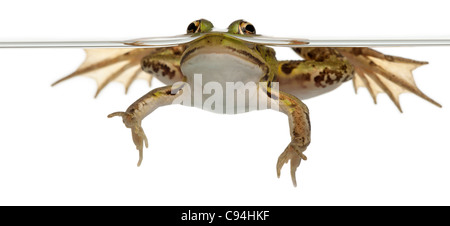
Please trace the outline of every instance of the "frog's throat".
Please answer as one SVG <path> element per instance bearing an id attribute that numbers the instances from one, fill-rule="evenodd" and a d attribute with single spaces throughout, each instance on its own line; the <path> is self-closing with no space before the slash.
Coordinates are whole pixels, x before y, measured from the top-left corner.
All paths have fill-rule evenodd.
<path id="1" fill-rule="evenodd" d="M 227 47 L 219 48 L 220 51 L 214 48 L 206 48 L 198 49 L 194 54 L 185 54 L 183 63 L 181 65 L 181 72 L 188 78 L 188 82 L 196 74 L 202 74 L 203 83 L 212 82 L 217 82 L 223 85 L 227 82 L 244 82 L 242 83 L 253 82 L 258 83 L 261 77 L 266 73 L 267 69 L 263 62 L 259 59 L 255 57 L 249 57 Z"/>

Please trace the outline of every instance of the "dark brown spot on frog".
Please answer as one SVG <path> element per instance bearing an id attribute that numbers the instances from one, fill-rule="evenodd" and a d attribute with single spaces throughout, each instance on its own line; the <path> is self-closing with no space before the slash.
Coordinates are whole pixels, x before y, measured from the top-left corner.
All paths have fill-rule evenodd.
<path id="1" fill-rule="evenodd" d="M 289 62 L 282 65 L 281 68 L 282 72 L 286 74 L 290 74 L 294 68 L 295 69 L 300 63 L 300 61 L 289 61 Z"/>
<path id="2" fill-rule="evenodd" d="M 320 76 L 316 76 L 314 79 L 316 87 L 320 87 L 325 88 L 326 86 L 321 84 L 321 83 L 324 79 L 324 75 L 318 75 Z"/>
<path id="3" fill-rule="evenodd" d="M 308 123 L 309 129 L 310 132 L 311 130 L 311 126 L 309 113 L 307 111 L 303 111 L 306 117 Z"/>
<path id="4" fill-rule="evenodd" d="M 327 78 L 326 83 L 330 85 L 334 85 L 332 84 L 335 83 L 336 81 L 336 83 L 340 81 L 342 77 L 342 73 L 340 74 L 335 74 L 336 78 L 332 79 L 330 74 L 329 76 L 328 74 Z"/>
<path id="5" fill-rule="evenodd" d="M 315 54 L 311 53 L 313 52 L 308 52 L 307 54 L 309 58 L 314 59 L 315 58 Z M 318 59 L 316 59 L 316 61 L 321 61 Z"/>
<path id="6" fill-rule="evenodd" d="M 351 52 L 355 55 L 361 55 L 362 53 L 362 48 L 352 48 L 352 51 Z"/>
<path id="7" fill-rule="evenodd" d="M 314 78 L 315 84 L 316 87 L 320 87 L 324 88 L 328 85 L 332 85 L 335 83 L 339 83 L 341 80 L 343 76 L 343 74 L 341 71 L 333 70 L 332 70 L 327 67 L 325 67 L 319 74 L 319 75 Z M 322 82 L 325 82 L 326 85 L 322 84 Z M 332 78 L 332 75 L 336 76 L 334 77 L 336 78 Z"/>
<path id="8" fill-rule="evenodd" d="M 314 60 L 318 62 L 322 62 L 328 59 L 332 56 L 342 57 L 340 53 L 334 48 L 324 47 L 320 48 L 308 48 L 306 49 L 310 51 L 306 53 L 306 56 L 310 59 Z"/>
<path id="9" fill-rule="evenodd" d="M 169 76 L 169 79 L 173 79 L 175 77 L 176 71 L 177 70 L 172 70 L 169 66 L 164 63 L 161 63 L 157 61 L 152 60 L 148 60 L 143 62 L 142 69 L 145 71 L 156 73 L 162 71 L 161 74 L 163 76 Z"/>
<path id="10" fill-rule="evenodd" d="M 299 55 L 301 55 L 302 49 L 303 48 L 293 48 L 294 51 Z"/>

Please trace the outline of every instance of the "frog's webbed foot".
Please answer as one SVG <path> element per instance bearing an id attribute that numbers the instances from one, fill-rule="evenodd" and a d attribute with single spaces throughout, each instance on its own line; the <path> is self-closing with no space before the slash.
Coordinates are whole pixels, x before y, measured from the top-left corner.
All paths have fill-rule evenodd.
<path id="1" fill-rule="evenodd" d="M 150 85 L 152 77 L 151 75 L 141 70 L 140 62 L 142 58 L 154 52 L 160 51 L 160 48 L 143 48 L 135 49 L 131 48 L 107 49 L 99 48 L 101 49 L 85 49 L 86 57 L 83 63 L 78 67 L 76 71 L 60 79 L 52 84 L 53 86 L 73 77 L 83 76 L 93 78 L 97 83 L 98 87 L 95 96 L 96 98 L 101 90 L 107 86 L 110 82 L 115 81 L 122 82 L 125 86 L 125 93 L 127 93 L 128 89 L 132 83 L 134 81 L 138 78 L 147 79 Z"/>
<path id="2" fill-rule="evenodd" d="M 336 48 L 340 53 L 347 58 L 354 68 L 355 72 L 353 80 L 355 91 L 360 87 L 367 87 L 375 103 L 376 103 L 376 97 L 378 93 L 386 93 L 402 113 L 402 110 L 399 101 L 399 94 L 406 92 L 411 92 L 439 107 L 441 107 L 441 105 L 423 93 L 416 85 L 413 76 L 412 71 L 418 67 L 428 63 L 399 57 L 386 55 L 369 48 Z"/>
<path id="3" fill-rule="evenodd" d="M 290 162 L 290 168 L 291 178 L 294 186 L 297 186 L 296 177 L 296 171 L 299 166 L 302 159 L 307 161 L 307 157 L 302 153 L 306 150 L 306 146 L 302 145 L 302 143 L 297 141 L 293 140 L 287 147 L 283 153 L 279 156 L 277 164 L 277 174 L 278 178 L 279 178 L 281 174 L 281 170 L 284 164 L 288 163 L 289 160 Z"/>
<path id="4" fill-rule="evenodd" d="M 141 126 L 141 120 L 137 120 L 133 115 L 127 112 L 116 112 L 108 115 L 108 119 L 109 118 L 116 116 L 121 116 L 126 127 L 131 129 L 133 142 L 136 146 L 136 148 L 139 152 L 139 160 L 136 166 L 140 166 L 142 162 L 143 158 L 143 145 L 145 142 L 145 147 L 148 148 L 148 140 L 142 127 Z"/>

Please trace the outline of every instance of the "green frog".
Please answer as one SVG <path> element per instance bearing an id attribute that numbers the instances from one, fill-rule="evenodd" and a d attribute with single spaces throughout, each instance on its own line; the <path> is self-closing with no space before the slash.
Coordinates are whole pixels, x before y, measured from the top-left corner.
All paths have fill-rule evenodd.
<path id="1" fill-rule="evenodd" d="M 276 167 L 278 178 L 283 165 L 289 162 L 292 181 L 296 187 L 296 171 L 301 161 L 307 159 L 304 153 L 311 141 L 311 125 L 308 108 L 302 101 L 334 90 L 344 82 L 352 80 L 356 91 L 360 87 L 367 87 L 375 103 L 377 94 L 383 92 L 387 94 L 401 112 L 398 96 L 404 92 L 411 92 L 441 108 L 441 106 L 418 89 L 412 76 L 412 70 L 427 63 L 383 54 L 372 49 L 359 47 L 295 47 L 291 48 L 304 59 L 290 60 L 277 60 L 275 50 L 267 45 L 246 41 L 238 37 L 257 37 L 255 26 L 244 20 L 237 20 L 231 23 L 226 31 L 215 31 L 212 23 L 204 18 L 188 24 L 187 35 L 202 35 L 192 41 L 174 46 L 157 48 L 88 49 L 85 62 L 73 73 L 54 83 L 55 84 L 75 76 L 86 75 L 96 79 L 98 83 L 97 95 L 110 81 L 119 81 L 125 84 L 125 92 L 136 78 L 144 78 L 150 82 L 153 76 L 167 85 L 150 91 L 132 104 L 123 112 L 116 112 L 108 115 L 109 118 L 116 116 L 121 117 L 126 127 L 131 129 L 133 141 L 139 153 L 138 167 L 142 162 L 144 145 L 148 148 L 148 141 L 141 125 L 142 120 L 159 107 L 182 103 L 206 109 L 205 104 L 213 106 L 207 109 L 214 112 L 235 114 L 254 110 L 273 109 L 288 115 L 291 141 L 279 157 Z M 197 91 L 208 86 L 210 83 L 222 89 L 215 89 L 215 95 L 229 84 L 236 84 L 231 91 L 211 101 L 212 92 Z M 237 103 L 236 96 L 246 94 L 245 101 Z M 247 84 L 253 84 L 257 91 L 253 93 Z M 250 99 L 258 101 L 258 106 L 251 106 Z M 267 106 L 259 106 L 264 102 Z M 234 103 L 229 104 L 227 99 Z"/>

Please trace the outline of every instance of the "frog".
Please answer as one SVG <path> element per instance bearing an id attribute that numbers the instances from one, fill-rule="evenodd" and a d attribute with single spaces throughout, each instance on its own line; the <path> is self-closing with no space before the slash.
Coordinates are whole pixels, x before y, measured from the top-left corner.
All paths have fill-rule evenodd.
<path id="1" fill-rule="evenodd" d="M 166 85 L 153 89 L 130 105 L 125 111 L 120 111 L 109 114 L 107 118 L 120 117 L 126 127 L 131 130 L 132 140 L 139 153 L 138 167 L 142 164 L 144 146 L 148 149 L 148 140 L 141 125 L 142 121 L 154 111 L 161 107 L 180 103 L 180 97 L 187 102 L 197 97 L 186 89 L 186 87 L 203 87 L 212 82 L 223 86 L 229 83 L 253 83 L 257 86 L 256 99 L 267 103 L 272 109 L 287 115 L 291 140 L 279 157 L 276 164 L 276 174 L 280 177 L 282 167 L 290 162 L 290 174 L 293 185 L 297 186 L 296 172 L 302 160 L 307 160 L 305 152 L 311 141 L 311 125 L 308 107 L 301 101 L 333 91 L 347 81 L 353 81 L 355 92 L 361 87 L 366 87 L 376 103 L 378 93 L 386 93 L 400 111 L 399 94 L 406 92 L 410 92 L 441 108 L 441 105 L 423 93 L 416 85 L 411 71 L 428 62 L 387 55 L 367 47 L 290 47 L 302 59 L 278 60 L 274 48 L 264 44 L 246 41 L 240 37 L 252 38 L 258 36 L 254 25 L 242 19 L 234 21 L 223 31 L 215 31 L 212 22 L 203 18 L 190 23 L 187 28 L 187 35 L 202 35 L 192 41 L 174 46 L 151 48 L 87 49 L 85 60 L 76 71 L 57 81 L 53 85 L 77 76 L 86 76 L 96 79 L 98 86 L 95 98 L 105 86 L 114 80 L 125 84 L 125 94 L 134 80 L 141 78 L 148 80 L 150 86 L 153 76 Z M 230 111 L 221 100 L 213 105 L 222 111 L 211 110 L 216 113 L 227 113 L 235 114 L 268 108 L 249 106 L 248 101 L 240 105 L 234 105 Z M 247 91 L 241 87 L 235 89 L 233 94 Z M 200 74 L 203 80 L 198 83 L 195 76 Z M 197 107 L 204 108 L 205 100 Z"/>

